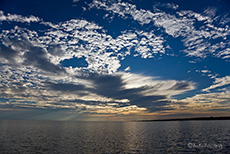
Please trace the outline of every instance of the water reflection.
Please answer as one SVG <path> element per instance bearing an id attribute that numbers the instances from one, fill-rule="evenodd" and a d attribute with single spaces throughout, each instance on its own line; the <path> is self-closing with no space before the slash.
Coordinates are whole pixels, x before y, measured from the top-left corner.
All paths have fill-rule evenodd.
<path id="1" fill-rule="evenodd" d="M 229 150 L 230 121 L 197 121 L 153 122 L 64 122 L 30 121 L 0 121 L 0 153 L 57 153 L 81 153 L 85 154 L 98 153 L 195 153 L 227 153 Z M 213 147 L 216 145 L 223 145 L 223 147 Z"/>

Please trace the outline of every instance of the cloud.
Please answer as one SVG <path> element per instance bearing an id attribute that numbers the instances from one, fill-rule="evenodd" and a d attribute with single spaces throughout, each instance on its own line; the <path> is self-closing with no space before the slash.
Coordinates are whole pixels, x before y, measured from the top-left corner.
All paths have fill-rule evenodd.
<path id="1" fill-rule="evenodd" d="M 124 71 L 127 72 L 131 70 L 130 66 L 127 67 L 127 69 L 126 67 Z"/>
<path id="2" fill-rule="evenodd" d="M 221 23 L 222 21 L 218 20 L 218 17 L 216 17 L 216 8 L 208 8 L 202 13 L 197 13 L 193 11 L 189 10 L 185 10 L 177 11 L 175 15 L 166 12 L 156 8 L 154 12 L 152 12 L 149 10 L 142 9 L 138 9 L 135 5 L 118 1 L 112 2 L 94 0 L 90 5 L 90 8 L 102 9 L 114 14 L 116 14 L 125 19 L 130 17 L 134 20 L 138 21 L 142 25 L 153 25 L 157 27 L 162 28 L 166 34 L 175 38 L 180 38 L 183 43 L 185 48 L 184 51 L 188 56 L 192 56 L 204 58 L 210 54 L 220 58 L 225 59 L 229 58 L 229 54 L 228 49 L 230 46 L 229 40 L 230 34 L 229 25 L 221 26 L 215 23 Z M 195 24 L 199 22 L 199 25 Z"/>
<path id="3" fill-rule="evenodd" d="M 104 103 L 120 103 L 116 108 L 128 109 L 123 106 L 134 106 L 135 110 L 140 110 L 137 108 L 145 108 L 146 110 L 163 110 L 163 106 L 169 103 L 168 99 L 173 95 L 179 94 L 185 91 L 193 89 L 192 83 L 181 81 L 156 81 L 152 78 L 141 75 L 129 73 L 115 73 L 120 66 L 118 57 L 124 57 L 130 54 L 131 48 L 135 48 L 136 54 L 140 54 L 143 58 L 153 57 L 157 52 L 164 53 L 163 41 L 162 37 L 155 36 L 154 32 L 133 31 L 125 32 L 115 39 L 103 32 L 102 27 L 84 20 L 73 19 L 56 25 L 52 24 L 50 29 L 39 33 L 25 28 L 14 27 L 14 29 L 8 30 L 3 30 L 0 36 L 2 40 L 4 51 L 0 50 L 3 57 L 7 61 L 3 63 L 2 71 L 1 98 L 16 98 L 16 100 L 9 100 L 11 107 L 37 108 L 48 109 L 65 109 L 80 110 L 79 106 L 85 106 L 86 113 L 90 108 L 86 106 L 91 104 L 90 111 L 94 105 L 94 112 L 102 107 L 109 106 Z M 84 57 L 88 64 L 88 68 L 80 68 L 64 67 L 60 66 L 61 62 L 72 57 L 80 58 Z M 131 81 L 134 79 L 137 81 L 144 81 L 140 84 Z M 9 63 L 15 59 L 21 59 L 14 63 Z M 37 103 L 27 103 L 32 101 Z M 23 83 L 19 87 L 19 83 Z M 9 74 L 11 79 L 9 80 Z"/>
<path id="4" fill-rule="evenodd" d="M 21 15 L 7 13 L 9 14 L 5 15 L 4 16 L 4 12 L 0 10 L 0 22 L 5 21 L 21 22 L 23 23 L 25 22 L 29 23 L 34 22 L 38 22 L 42 21 L 40 18 L 33 16 L 32 15 L 28 17 L 21 16 Z"/>
<path id="5" fill-rule="evenodd" d="M 120 72 L 114 75 L 105 75 L 91 74 L 85 78 L 93 82 L 95 86 L 90 91 L 104 97 L 111 98 L 117 100 L 129 100 L 129 104 L 147 108 L 148 109 L 152 108 L 156 110 L 162 110 L 161 106 L 163 106 L 170 102 L 166 100 L 170 98 L 173 94 L 174 95 L 180 94 L 186 91 L 191 90 L 194 88 L 193 84 L 189 82 L 182 81 L 178 81 L 168 80 L 170 81 L 155 80 L 151 77 L 136 74 Z"/>
<path id="6" fill-rule="evenodd" d="M 223 15 L 220 20 L 220 24 L 222 25 L 226 25 L 230 22 L 229 13 L 224 15 Z"/>
<path id="7" fill-rule="evenodd" d="M 88 63 L 88 67 L 74 69 L 70 68 L 64 68 L 73 72 L 80 69 L 87 69 L 88 71 L 100 73 L 108 73 L 110 74 L 116 72 L 120 66 L 120 59 L 124 59 L 126 56 L 131 54 L 132 49 L 135 55 L 144 58 L 151 58 L 158 54 L 165 54 L 164 42 L 165 42 L 162 36 L 155 36 L 154 31 L 146 32 L 137 30 L 129 31 L 125 31 L 116 38 L 106 34 L 102 27 L 94 23 L 85 20 L 73 19 L 65 22 L 61 22 L 57 24 L 42 21 L 38 23 L 47 26 L 47 30 L 41 31 L 29 30 L 29 29 L 16 26 L 12 29 L 8 30 L 2 30 L 0 36 L 2 44 L 7 48 L 13 51 L 17 51 L 18 55 L 16 57 L 18 61 L 28 60 L 27 64 L 31 63 L 37 67 L 45 69 L 49 71 L 53 70 L 53 72 L 62 71 L 59 67 L 60 63 L 65 60 L 73 57 L 80 58 L 85 57 L 85 61 Z M 37 55 L 39 49 L 43 54 Z M 37 59 L 32 58 L 37 56 Z M 47 68 L 42 66 L 47 65 Z"/>
<path id="8" fill-rule="evenodd" d="M 15 26 L 14 32 L 18 33 L 17 31 L 21 32 L 25 32 L 20 36 L 20 39 L 9 39 L 9 37 L 12 37 L 8 35 L 9 33 L 6 35 L 2 34 L 1 39 L 2 37 L 2 44 L 0 49 L 0 53 L 4 59 L 8 61 L 8 63 L 13 64 L 29 66 L 33 66 L 45 71 L 56 73 L 60 73 L 65 71 L 61 68 L 59 66 L 52 63 L 48 57 L 48 55 L 43 47 L 38 45 L 31 41 L 27 38 L 25 37 L 31 37 L 29 36 L 31 32 L 32 31 L 25 31 L 16 27 Z"/>
<path id="9" fill-rule="evenodd" d="M 50 62 L 46 55 L 45 51 L 41 48 L 37 47 L 30 47 L 29 52 L 26 52 L 24 55 L 24 56 L 26 59 L 24 62 L 25 65 L 27 66 L 32 64 L 33 65 L 36 67 L 37 67 L 45 71 L 56 73 L 65 72 L 64 69 L 63 69 L 56 65 Z"/>
<path id="10" fill-rule="evenodd" d="M 2 65 L 1 70 L 0 97 L 10 99 L 6 102 L 1 104 L 1 108 L 24 108 L 51 109 L 62 109 L 75 110 L 79 112 L 100 113 L 106 113 L 105 108 L 107 108 L 109 113 L 135 114 L 145 112 L 165 110 L 164 106 L 170 104 L 169 100 L 171 96 L 183 93 L 183 92 L 194 89 L 192 82 L 169 80 L 158 80 L 155 78 L 138 74 L 120 72 L 113 74 L 104 74 L 81 72 L 74 76 L 65 72 L 60 76 L 45 73 L 37 70 L 40 69 L 33 66 L 22 66 L 16 69 L 9 65 Z M 135 80 L 140 82 L 132 82 Z"/>
<path id="11" fill-rule="evenodd" d="M 147 109 L 143 107 L 139 107 L 135 105 L 131 105 L 123 107 L 115 107 L 111 105 L 104 106 L 102 105 L 88 105 L 82 104 L 77 107 L 80 109 L 86 109 L 84 110 L 86 111 L 82 110 L 83 114 L 85 112 L 89 113 L 106 114 L 112 114 L 123 115 L 138 114 L 136 115 L 146 113 Z"/>
<path id="12" fill-rule="evenodd" d="M 10 48 L 5 46 L 6 45 L 1 44 L 0 47 L 0 56 L 5 59 L 9 62 L 11 62 L 15 63 L 17 61 L 14 59 L 17 55 L 17 52 L 14 50 Z"/>
<path id="13" fill-rule="evenodd" d="M 80 91 L 86 90 L 85 86 L 83 85 L 79 85 L 67 83 L 47 83 L 47 84 L 50 88 L 52 90 L 56 91 L 60 91 L 64 93 L 71 93 L 69 92 L 74 93 Z"/>
<path id="14" fill-rule="evenodd" d="M 116 72 L 121 65 L 120 60 L 125 59 L 127 55 L 134 55 L 143 58 L 153 58 L 156 54 L 160 55 L 166 53 L 165 47 L 166 41 L 163 35 L 158 35 L 155 31 L 129 30 L 121 32 L 117 37 L 113 37 L 106 32 L 100 25 L 81 19 L 72 19 L 68 21 L 57 23 L 45 22 L 38 18 L 33 16 L 25 17 L 18 15 L 5 14 L 1 12 L 0 21 L 16 22 L 40 24 L 48 26 L 46 30 L 31 30 L 28 25 L 24 28 L 17 26 L 11 29 L 6 30 L 2 29 L 0 34 L 1 44 L 0 48 L 1 62 L 0 74 L 1 78 L 0 87 L 0 97 L 7 99 L 7 102 L 1 103 L 1 107 L 7 109 L 32 109 L 65 110 L 82 113 L 119 114 L 148 114 L 154 112 L 173 110 L 176 108 L 172 104 L 172 97 L 194 89 L 195 89 L 194 83 L 188 81 L 166 80 L 141 74 L 130 73 L 126 72 Z M 172 15 L 162 11 L 154 12 L 147 10 L 139 9 L 134 5 L 120 2 L 111 4 L 110 6 L 103 2 L 97 1 L 93 1 L 92 7 L 101 8 L 119 15 L 123 18 L 131 17 L 142 25 L 147 24 L 152 24 L 157 27 L 162 28 L 167 35 L 177 38 L 181 38 L 186 48 L 184 51 L 190 55 L 204 57 L 206 54 L 203 49 L 222 50 L 219 54 L 212 52 L 215 55 L 223 58 L 228 56 L 227 41 L 214 45 L 210 40 L 217 38 L 228 37 L 228 27 L 222 28 L 216 27 L 212 24 L 214 13 L 206 11 L 207 16 L 191 12 L 181 11 L 176 15 Z M 84 67 L 75 67 L 67 66 L 63 67 L 62 63 L 73 58 L 80 59 L 84 58 L 88 65 Z M 205 23 L 213 32 L 203 28 L 197 29 L 194 25 L 195 20 Z M 228 83 L 227 79 L 217 79 L 213 88 L 216 88 Z M 203 38 L 209 38 L 208 42 Z M 124 71 L 130 71 L 129 67 Z M 203 73 L 208 72 L 203 69 Z M 185 99 L 181 102 L 187 102 Z"/>
<path id="15" fill-rule="evenodd" d="M 74 4 L 75 3 L 79 2 L 79 0 L 73 0 Z"/>
<path id="16" fill-rule="evenodd" d="M 201 70 L 202 73 L 211 73 L 211 71 L 207 70 Z"/>
<path id="17" fill-rule="evenodd" d="M 215 78 L 214 84 L 207 88 L 201 90 L 207 92 L 211 90 L 211 89 L 215 89 L 223 86 L 228 85 L 230 84 L 230 76 L 224 76 L 226 77 L 219 78 Z"/>
<path id="18" fill-rule="evenodd" d="M 167 8 L 175 10 L 177 10 L 179 7 L 180 6 L 172 3 L 158 3 L 153 6 L 157 8 L 160 7 Z"/>
<path id="19" fill-rule="evenodd" d="M 152 11 L 147 11 L 143 9 L 139 10 L 137 9 L 135 5 L 129 3 L 121 2 L 114 2 L 114 3 L 103 1 L 94 0 L 89 6 L 91 7 L 89 8 L 94 8 L 94 7 L 98 9 L 103 9 L 118 15 L 124 18 L 127 18 L 126 15 L 130 15 L 132 16 L 134 20 L 136 20 L 142 24 L 149 24 L 152 20 L 152 18 L 156 15 L 151 12 Z"/>
<path id="20" fill-rule="evenodd" d="M 216 16 L 217 8 L 213 7 L 208 7 L 208 8 L 204 10 L 204 12 L 207 16 L 211 17 L 215 17 Z"/>
<path id="21" fill-rule="evenodd" d="M 214 111 L 226 111 L 227 114 L 229 114 L 230 106 L 229 108 L 230 95 L 230 91 L 225 91 L 223 92 L 212 93 L 202 94 L 198 94 L 194 96 L 185 98 L 186 99 L 178 100 L 173 100 L 169 107 L 173 108 L 179 112 L 184 111 L 182 112 L 198 113 L 202 113 L 208 112 L 206 113 L 211 113 Z"/>

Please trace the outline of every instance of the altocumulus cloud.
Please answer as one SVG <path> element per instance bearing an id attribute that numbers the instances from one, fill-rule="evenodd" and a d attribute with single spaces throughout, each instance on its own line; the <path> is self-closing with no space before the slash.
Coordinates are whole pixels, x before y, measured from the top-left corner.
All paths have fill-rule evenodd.
<path id="1" fill-rule="evenodd" d="M 107 111 L 103 111 L 103 113 L 113 113 L 128 114 L 130 109 L 132 113 L 147 112 L 165 110 L 164 106 L 170 104 L 170 97 L 184 92 L 188 90 L 194 89 L 193 83 L 184 81 L 168 80 L 162 80 L 138 74 L 119 72 L 111 74 L 90 73 L 80 70 L 74 74 L 67 73 L 67 71 L 61 71 L 66 68 L 60 68 L 54 64 L 52 64 L 59 68 L 57 71 L 62 73 L 62 75 L 58 76 L 46 69 L 37 66 L 37 62 L 31 62 L 29 66 L 23 61 L 16 67 L 13 67 L 17 64 L 9 64 L 8 58 L 4 56 L 5 64 L 1 64 L 1 98 L 9 99 L 0 105 L 3 108 L 14 108 L 63 109 L 75 110 L 79 112 L 89 112 L 102 113 L 102 110 L 107 109 Z M 23 60 L 27 60 L 27 56 L 22 57 Z"/>
<path id="2" fill-rule="evenodd" d="M 111 35 L 101 26 L 92 22 L 82 19 L 72 19 L 57 23 L 47 22 L 40 18 L 33 16 L 24 16 L 16 14 L 11 14 L 0 11 L 0 24 L 10 24 L 15 25 L 1 30 L 0 37 L 0 74 L 1 78 L 0 85 L 1 110 L 21 110 L 32 109 L 52 111 L 57 110 L 87 114 L 126 115 L 132 114 L 141 115 L 150 115 L 157 112 L 173 112 L 181 110 L 197 110 L 202 106 L 204 111 L 211 110 L 214 108 L 219 109 L 228 110 L 228 102 L 229 98 L 224 96 L 230 94 L 227 90 L 221 93 L 200 94 L 180 100 L 173 99 L 173 96 L 195 89 L 195 83 L 183 80 L 168 80 L 137 73 L 127 73 L 132 69 L 127 66 L 126 72 L 118 71 L 121 66 L 121 61 L 131 55 L 138 56 L 145 59 L 160 56 L 167 54 L 169 47 L 166 40 L 169 37 L 180 39 L 184 46 L 183 52 L 190 56 L 200 57 L 204 58 L 210 54 L 216 57 L 224 59 L 228 59 L 230 54 L 229 45 L 229 29 L 223 17 L 219 22 L 221 26 L 214 24 L 217 21 L 215 8 L 208 8 L 202 13 L 198 13 L 191 11 L 178 11 L 178 5 L 172 3 L 162 4 L 157 3 L 152 11 L 139 8 L 133 4 L 116 1 L 111 2 L 94 0 L 89 5 L 90 9 L 102 9 L 113 16 L 117 15 L 123 19 L 131 19 L 143 26 L 153 25 L 160 31 L 150 30 L 146 31 L 135 29 L 126 30 L 121 32 L 115 37 Z M 206 91 L 221 87 L 229 84 L 229 76 L 221 78 L 216 78 L 213 85 L 203 90 Z M 62 63 L 72 61 L 82 59 L 88 64 L 82 67 L 66 65 Z M 173 10 L 176 14 L 170 14 L 155 7 L 165 7 Z M 44 28 L 41 30 L 30 27 L 30 23 Z M 201 22 L 203 26 L 195 26 L 195 21 Z M 158 34 L 159 31 L 164 32 L 164 34 Z"/>
<path id="3" fill-rule="evenodd" d="M 197 13 L 193 11 L 189 10 L 185 10 L 177 11 L 178 6 L 175 4 L 158 4 L 158 3 L 153 6 L 154 10 L 152 11 L 144 9 L 139 9 L 136 5 L 126 2 L 119 1 L 115 1 L 93 0 L 93 2 L 89 4 L 90 8 L 94 8 L 104 10 L 108 12 L 118 16 L 124 19 L 131 18 L 136 21 L 137 21 L 142 25 L 153 25 L 156 27 L 163 28 L 163 32 L 174 38 L 180 38 L 185 47 L 184 51 L 188 56 L 192 56 L 205 58 L 211 54 L 212 55 L 219 58 L 225 59 L 229 58 L 229 49 L 230 45 L 229 40 L 230 30 L 228 24 L 229 20 L 227 17 L 227 15 L 222 17 L 216 15 L 216 8 L 208 8 L 203 11 L 203 13 Z M 176 13 L 172 14 L 159 9 L 159 5 L 163 7 L 168 7 L 171 5 L 172 9 L 176 10 Z M 194 23 L 200 22 L 202 26 L 198 26 Z M 217 25 L 214 23 L 220 23 Z"/>
<path id="4" fill-rule="evenodd" d="M 152 57 L 158 53 L 166 53 L 163 46 L 164 40 L 161 36 L 156 36 L 153 32 L 133 31 L 126 32 L 114 39 L 103 31 L 102 27 L 84 20 L 73 19 L 56 25 L 42 20 L 34 16 L 26 17 L 11 14 L 5 15 L 1 11 L 1 21 L 16 22 L 33 22 L 47 26 L 48 30 L 40 32 L 16 26 L 12 29 L 8 30 L 3 30 L 0 35 L 1 41 L 1 46 L 0 50 L 1 58 L 1 97 L 8 100 L 1 104 L 1 107 L 14 109 L 18 108 L 43 109 L 62 109 L 75 110 L 79 112 L 88 112 L 114 114 L 134 114 L 171 109 L 164 107 L 171 103 L 171 96 L 180 94 L 186 91 L 194 89 L 194 84 L 186 81 L 166 80 L 162 80 L 148 76 L 138 74 L 119 72 L 116 71 L 120 67 L 119 58 L 130 54 L 130 49 L 134 47 L 136 52 L 143 58 Z M 79 58 L 84 56 L 88 64 L 87 68 L 82 68 L 62 67 L 60 64 L 63 60 L 75 57 Z"/>

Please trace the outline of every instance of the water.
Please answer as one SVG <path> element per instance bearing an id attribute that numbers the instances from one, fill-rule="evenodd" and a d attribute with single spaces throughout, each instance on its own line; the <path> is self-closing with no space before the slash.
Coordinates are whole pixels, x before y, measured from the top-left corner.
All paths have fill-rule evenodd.
<path id="1" fill-rule="evenodd" d="M 91 154 L 127 153 L 160 154 L 173 153 L 177 154 L 182 153 L 230 153 L 230 121 L 181 121 L 159 122 L 61 122 L 39 121 L 22 121 L 7 120 L 3 121 L 0 121 L 0 154 L 37 154 L 41 153 L 54 154 L 75 154 Z"/>

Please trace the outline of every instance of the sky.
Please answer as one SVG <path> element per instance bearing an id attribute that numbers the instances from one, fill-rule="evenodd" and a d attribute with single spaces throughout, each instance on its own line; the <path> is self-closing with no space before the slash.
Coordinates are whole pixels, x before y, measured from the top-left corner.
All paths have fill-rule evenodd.
<path id="1" fill-rule="evenodd" d="M 40 0 L 33 1 L 24 0 L 0 0 L 0 119 L 52 120 L 101 121 L 119 121 L 153 119 L 162 119 L 209 116 L 229 116 L 230 104 L 230 2 L 226 0 L 195 0 L 191 1 L 173 0 L 158 0 L 154 1 L 144 0 Z"/>

